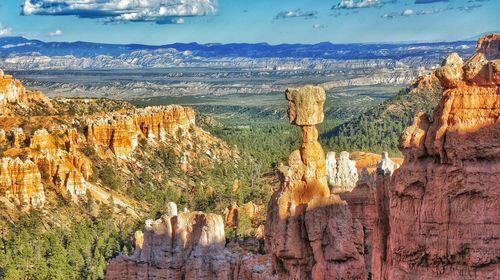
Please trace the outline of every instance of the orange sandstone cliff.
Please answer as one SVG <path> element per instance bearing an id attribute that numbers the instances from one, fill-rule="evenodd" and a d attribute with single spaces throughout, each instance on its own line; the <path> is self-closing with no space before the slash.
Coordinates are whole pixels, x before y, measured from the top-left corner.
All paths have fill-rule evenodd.
<path id="1" fill-rule="evenodd" d="M 438 106 L 435 110 L 431 121 L 427 115 L 421 114 L 416 117 L 413 126 L 406 129 L 401 138 L 400 148 L 406 159 L 392 177 L 383 176 L 377 185 L 388 187 L 386 192 L 381 187 L 377 197 L 378 213 L 374 240 L 373 263 L 373 279 L 498 279 L 500 268 L 500 91 L 499 51 L 500 35 L 491 35 L 479 40 L 477 53 L 465 62 L 456 54 L 451 54 L 435 73 L 446 89 Z"/>

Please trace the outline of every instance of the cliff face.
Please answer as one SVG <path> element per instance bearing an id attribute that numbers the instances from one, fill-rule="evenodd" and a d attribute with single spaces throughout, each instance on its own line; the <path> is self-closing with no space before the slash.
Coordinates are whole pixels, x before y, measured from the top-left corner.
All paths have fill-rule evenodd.
<path id="1" fill-rule="evenodd" d="M 0 76 L 0 149 L 5 157 L 5 168 L 10 171 L 3 172 L 2 194 L 17 203 L 36 206 L 43 206 L 44 187 L 54 188 L 57 192 L 74 196 L 83 195 L 96 184 L 95 179 L 92 183 L 93 166 L 99 165 L 95 161 L 114 160 L 117 168 L 130 168 L 124 172 L 131 174 L 134 169 L 142 168 L 134 154 L 141 144 L 141 149 L 155 148 L 172 150 L 176 157 L 175 160 L 182 170 L 189 172 L 193 163 L 208 167 L 226 158 L 238 159 L 237 152 L 225 143 L 195 125 L 195 114 L 192 108 L 172 105 L 142 108 L 130 108 L 109 112 L 87 113 L 92 111 L 92 100 L 50 100 L 41 93 L 26 90 L 21 82 L 2 72 Z M 10 159 L 17 157 L 30 160 L 18 162 Z M 83 112 L 82 114 L 66 115 L 74 111 Z"/>
<path id="2" fill-rule="evenodd" d="M 13 159 L 9 158 L 1 158 L 0 175 L 0 192 L 9 199 L 19 204 L 23 205 L 44 206 L 45 200 L 44 189 L 41 180 L 41 176 L 35 164 L 29 160 L 23 161 L 18 158 Z"/>
<path id="3" fill-rule="evenodd" d="M 40 92 L 36 91 L 27 90 L 20 81 L 15 79 L 10 75 L 5 75 L 1 69 L 0 72 L 0 110 L 2 111 L 2 115 L 11 114 L 15 114 L 19 112 L 23 112 L 36 113 L 37 111 L 54 112 L 54 109 L 49 99 Z M 31 104 L 35 104 L 34 108 L 29 108 Z"/>
<path id="4" fill-rule="evenodd" d="M 232 255 L 225 247 L 224 223 L 222 217 L 218 215 L 199 212 L 188 212 L 178 213 L 174 203 L 169 212 L 156 221 L 147 220 L 144 232 L 135 232 L 135 250 L 133 256 L 120 256 L 110 262 L 106 272 L 106 279 L 118 279 L 122 280 L 131 279 L 232 279 L 235 265 Z"/>
<path id="5" fill-rule="evenodd" d="M 85 129 L 85 135 L 90 144 L 97 148 L 109 149 L 118 157 L 126 158 L 130 156 L 134 150 L 138 145 L 138 140 L 140 136 L 147 139 L 159 141 L 163 141 L 167 140 L 167 136 L 179 140 L 185 137 L 189 134 L 189 130 L 195 125 L 195 114 L 192 108 L 172 105 L 168 106 L 148 107 L 143 109 L 138 109 L 132 112 L 116 113 L 102 117 L 98 117 L 88 120 Z"/>
<path id="6" fill-rule="evenodd" d="M 437 76 L 446 88 L 431 121 L 425 113 L 417 116 L 413 125 L 404 132 L 401 138 L 400 148 L 406 160 L 389 181 L 380 183 L 388 187 L 388 194 L 379 195 L 378 205 L 380 210 L 373 264 L 373 279 L 497 279 L 500 268 L 499 260 L 500 252 L 498 216 L 500 218 L 500 141 L 500 95 L 497 65 L 500 60 L 498 53 L 499 35 L 484 38 L 479 42 L 478 53 L 464 63 L 455 53 L 449 56 L 437 72 Z"/>
<path id="7" fill-rule="evenodd" d="M 318 134 L 315 125 L 323 121 L 323 103 L 325 99 L 324 89 L 317 87 L 305 87 L 287 90 L 286 96 L 289 103 L 289 117 L 291 122 L 302 129 L 302 144 L 299 150 L 293 152 L 289 157 L 288 166 L 281 167 L 281 186 L 273 195 L 268 205 L 268 211 L 265 232 L 267 249 L 273 260 L 273 271 L 278 279 L 364 279 L 366 275 L 363 256 L 363 235 L 361 225 L 353 219 L 347 204 L 335 195 L 331 197 L 326 178 L 326 160 L 322 147 L 317 141 Z"/>

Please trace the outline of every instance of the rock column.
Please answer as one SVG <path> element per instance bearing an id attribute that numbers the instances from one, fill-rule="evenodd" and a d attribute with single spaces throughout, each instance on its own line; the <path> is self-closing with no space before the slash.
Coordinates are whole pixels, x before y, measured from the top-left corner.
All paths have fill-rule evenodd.
<path id="1" fill-rule="evenodd" d="M 326 161 L 324 152 L 318 141 L 318 132 L 315 126 L 323 121 L 323 106 L 326 96 L 324 90 L 319 87 L 307 86 L 302 88 L 294 88 L 286 90 L 286 98 L 289 104 L 288 114 L 291 123 L 300 127 L 302 134 L 302 143 L 300 149 L 291 153 L 287 165 L 280 168 L 280 187 L 273 195 L 269 203 L 266 226 L 266 244 L 268 252 L 272 255 L 274 275 L 281 279 L 366 279 L 363 255 L 363 237 L 362 228 L 359 222 L 353 220 L 347 204 L 336 195 L 331 196 L 326 177 Z"/>

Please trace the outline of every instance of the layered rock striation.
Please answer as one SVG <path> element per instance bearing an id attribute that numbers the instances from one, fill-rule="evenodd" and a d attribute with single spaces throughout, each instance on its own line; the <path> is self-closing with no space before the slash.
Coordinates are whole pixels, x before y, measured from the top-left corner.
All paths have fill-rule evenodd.
<path id="1" fill-rule="evenodd" d="M 3 157 L 0 162 L 0 191 L 2 195 L 18 204 L 23 205 L 43 206 L 45 202 L 45 197 L 44 188 L 41 181 L 41 175 L 37 168 L 36 164 L 29 160 L 24 161 L 19 158 L 12 159 Z"/>
<path id="2" fill-rule="evenodd" d="M 84 129 L 86 137 L 89 143 L 97 148 L 106 149 L 110 149 L 116 157 L 128 158 L 137 146 L 139 137 L 160 141 L 165 141 L 169 137 L 179 140 L 189 134 L 189 130 L 193 128 L 195 124 L 195 114 L 192 108 L 173 105 L 167 106 L 149 107 L 123 113 L 118 112 L 102 117 L 97 116 L 93 118 L 88 119 Z"/>
<path id="3" fill-rule="evenodd" d="M 325 91 L 319 87 L 309 87 L 287 89 L 286 96 L 289 103 L 289 118 L 292 123 L 300 127 L 302 131 L 302 143 L 300 149 L 291 153 L 287 165 L 280 168 L 280 187 L 273 195 L 268 205 L 268 211 L 265 232 L 267 250 L 271 254 L 273 262 L 273 274 L 279 279 L 365 279 L 366 275 L 364 259 L 363 234 L 361 224 L 353 219 L 347 204 L 335 195 L 330 195 L 326 175 L 326 161 L 323 149 L 317 140 L 318 134 L 315 125 L 323 121 L 323 104 L 325 100 Z"/>
<path id="4" fill-rule="evenodd" d="M 431 119 L 423 113 L 416 117 L 413 125 L 404 131 L 399 147 L 405 156 L 405 161 L 389 180 L 381 183 L 389 187 L 387 193 L 378 195 L 379 221 L 377 225 L 377 238 L 374 238 L 373 279 L 497 279 L 500 268 L 500 226 L 498 222 L 500 215 L 500 97 L 498 64 L 500 60 L 498 49 L 500 36 L 494 35 L 480 39 L 477 53 L 465 62 L 455 54 L 450 55 L 437 72 L 437 76 L 446 89 Z"/>

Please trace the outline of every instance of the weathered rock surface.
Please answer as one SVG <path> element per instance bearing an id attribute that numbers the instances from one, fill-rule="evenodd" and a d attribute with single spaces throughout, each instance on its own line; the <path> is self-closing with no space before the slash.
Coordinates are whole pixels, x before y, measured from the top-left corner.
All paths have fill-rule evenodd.
<path id="1" fill-rule="evenodd" d="M 315 125 L 323 121 L 323 103 L 326 95 L 321 87 L 308 87 L 287 90 L 286 97 L 289 102 L 289 118 L 292 123 L 298 125 L 302 131 L 302 144 L 300 149 L 291 153 L 287 165 L 280 168 L 281 178 L 281 184 L 279 188 L 273 195 L 268 205 L 268 211 L 265 230 L 267 251 L 272 255 L 274 275 L 279 279 L 365 279 L 366 275 L 364 259 L 363 234 L 361 224 L 353 219 L 347 204 L 336 195 L 330 196 L 326 178 L 326 159 L 322 148 L 317 140 L 318 134 Z"/>
<path id="2" fill-rule="evenodd" d="M 36 164 L 29 160 L 24 161 L 18 158 L 13 159 L 9 158 L 1 158 L 0 175 L 0 187 L 2 194 L 18 204 L 26 206 L 32 205 L 33 206 L 43 206 L 45 202 L 45 198 L 44 189 L 41 180 L 41 176 L 37 168 Z"/>
<path id="3" fill-rule="evenodd" d="M 218 215 L 199 212 L 185 212 L 172 216 L 165 215 L 155 221 L 147 220 L 144 233 L 136 233 L 135 253 L 131 256 L 120 256 L 111 261 L 106 272 L 106 279 L 118 279 L 122 280 L 129 279 L 232 279 L 232 274 L 235 266 L 230 252 L 225 249 L 224 223 L 222 217 Z"/>
<path id="4" fill-rule="evenodd" d="M 418 115 L 413 126 L 406 130 L 401 139 L 401 150 L 405 156 L 405 161 L 389 181 L 382 184 L 388 186 L 388 194 L 378 196 L 379 221 L 374 239 L 373 279 L 497 279 L 500 268 L 500 226 L 498 222 L 500 215 L 500 91 L 497 83 L 492 83 L 490 79 L 477 78 L 475 67 L 493 64 L 486 57 L 497 59 L 500 36 L 482 38 L 479 43 L 478 54 L 466 61 L 462 69 L 456 69 L 454 74 L 439 76 L 446 89 L 431 121 L 424 115 Z M 452 78 L 456 73 L 466 73 L 460 77 Z"/>
<path id="5" fill-rule="evenodd" d="M 49 99 L 39 91 L 35 91 L 27 90 L 19 80 L 14 79 L 12 75 L 7 75 L 0 69 L 0 115 L 9 115 L 14 114 L 19 111 L 27 111 L 32 113 L 38 110 L 32 110 L 29 105 L 36 105 L 37 108 L 48 112 L 54 112 L 54 109 Z"/>
<path id="6" fill-rule="evenodd" d="M 138 145 L 138 140 L 140 135 L 147 139 L 153 139 L 159 141 L 165 141 L 168 136 L 178 139 L 186 136 L 195 123 L 195 114 L 192 108 L 173 105 L 169 106 L 148 107 L 130 112 L 120 113 L 116 113 L 103 117 L 97 117 L 89 119 L 85 128 L 86 136 L 89 142 L 97 148 L 109 148 L 116 156 L 125 158 L 129 157 Z"/>
<path id="7" fill-rule="evenodd" d="M 132 256 L 120 255 L 111 261 L 106 270 L 105 279 L 135 280 L 140 279 L 242 279 L 252 280 L 269 279 L 275 279 L 271 274 L 271 262 L 269 257 L 239 252 L 238 248 L 225 248 L 224 224 L 222 216 L 214 214 L 207 214 L 200 212 L 187 212 L 177 213 L 175 204 L 169 203 L 167 212 L 173 215 L 164 215 L 156 221 L 147 220 L 143 233 L 140 231 L 135 233 L 135 250 Z"/>
<path id="8" fill-rule="evenodd" d="M 484 54 L 488 60 L 495 60 L 500 58 L 500 34 L 492 34 L 484 36 L 478 40 L 477 47 L 477 51 Z"/>
<path id="9" fill-rule="evenodd" d="M 356 185 L 359 178 L 355 160 L 350 160 L 348 152 L 343 151 L 340 154 L 339 160 L 336 161 L 335 152 L 329 152 L 326 159 L 327 163 L 327 177 L 329 186 L 332 193 L 339 193 L 343 192 L 352 191 Z"/>

